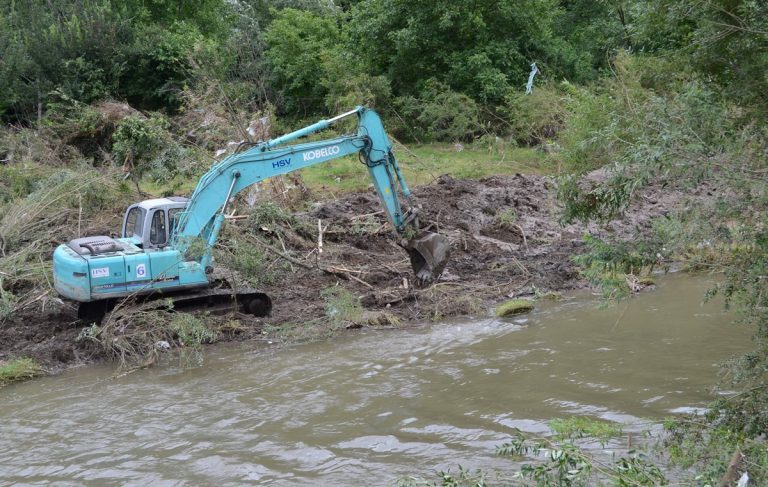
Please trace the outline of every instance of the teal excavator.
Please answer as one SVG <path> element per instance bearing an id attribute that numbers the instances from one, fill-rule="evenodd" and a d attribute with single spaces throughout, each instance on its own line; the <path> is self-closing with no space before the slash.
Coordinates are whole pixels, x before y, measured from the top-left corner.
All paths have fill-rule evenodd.
<path id="1" fill-rule="evenodd" d="M 257 316 L 268 316 L 272 309 L 272 300 L 267 294 L 255 289 L 223 289 L 212 286 L 212 251 L 225 218 L 227 207 L 235 195 L 252 185 L 269 178 L 356 153 L 366 167 L 400 245 L 408 252 L 417 283 L 426 285 L 438 278 L 448 260 L 449 244 L 445 237 L 422 229 L 417 208 L 392 152 L 392 147 L 379 116 L 371 109 L 358 107 L 353 110 L 268 141 L 258 143 L 215 164 L 200 180 L 191 196 L 150 199 L 130 206 L 125 213 L 120 237 L 94 236 L 74 239 L 57 247 L 53 256 L 54 287 L 62 296 L 80 303 L 78 314 L 81 319 L 98 322 L 121 301 L 132 296 L 144 300 L 160 297 L 172 299 L 174 309 L 235 309 Z M 327 128 L 336 121 L 351 116 L 358 117 L 357 133 L 330 139 L 288 146 L 284 144 Z M 399 194 L 407 200 L 408 208 L 403 207 Z"/>

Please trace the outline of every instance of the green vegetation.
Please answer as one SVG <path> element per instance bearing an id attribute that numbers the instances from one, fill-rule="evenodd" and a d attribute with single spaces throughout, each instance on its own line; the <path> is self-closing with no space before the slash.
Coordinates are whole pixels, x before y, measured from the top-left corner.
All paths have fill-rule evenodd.
<path id="1" fill-rule="evenodd" d="M 399 486 L 483 487 L 493 485 L 533 485 L 547 487 L 602 485 L 627 486 L 653 486 L 666 484 L 665 476 L 649 457 L 635 450 L 629 450 L 622 456 L 608 460 L 596 457 L 587 449 L 579 445 L 578 440 L 596 438 L 603 444 L 620 436 L 623 430 L 620 425 L 598 421 L 585 417 L 572 417 L 568 419 L 551 421 L 550 426 L 555 434 L 552 438 L 533 438 L 518 432 L 508 441 L 497 447 L 495 454 L 513 459 L 517 463 L 537 458 L 536 463 L 524 463 L 513 473 L 500 471 L 490 472 L 479 469 L 471 471 L 459 465 L 457 474 L 447 471 L 439 472 L 436 481 L 415 477 L 400 478 Z"/>
<path id="2" fill-rule="evenodd" d="M 39 364 L 30 358 L 17 358 L 4 363 L 0 362 L 0 387 L 4 386 L 11 383 L 25 380 L 43 375 L 43 371 Z"/>
<path id="3" fill-rule="evenodd" d="M 511 299 L 499 305 L 496 310 L 496 317 L 503 317 L 512 315 L 525 313 L 534 310 L 534 304 L 530 300 L 522 299 Z"/>
<path id="4" fill-rule="evenodd" d="M 332 337 L 341 330 L 349 327 L 370 326 L 398 326 L 398 319 L 386 312 L 366 314 L 358 298 L 349 291 L 339 285 L 335 285 L 324 289 L 319 293 L 323 303 L 324 313 L 313 318 L 303 316 L 300 320 L 273 326 L 269 325 L 265 327 L 265 334 L 270 338 L 286 342 L 301 342 Z"/>
<path id="5" fill-rule="evenodd" d="M 447 174 L 455 178 L 467 178 L 478 179 L 493 175 L 512 175 L 517 173 L 536 174 L 549 174 L 555 172 L 544 153 L 527 147 L 518 147 L 513 143 L 493 137 L 487 137 L 470 144 L 434 143 L 395 146 L 396 155 L 406 178 L 411 186 L 433 183 L 440 175 Z M 302 179 L 311 189 L 319 192 L 336 194 L 352 191 L 363 191 L 371 184 L 365 168 L 356 157 L 348 157 L 310 168 L 301 171 Z"/>
<path id="6" fill-rule="evenodd" d="M 603 444 L 607 443 L 610 439 L 618 437 L 622 434 L 621 424 L 598 421 L 582 416 L 573 416 L 566 419 L 556 419 L 549 422 L 549 425 L 554 434 L 554 437 L 559 440 L 569 439 L 592 438 L 597 439 Z"/>
<path id="7" fill-rule="evenodd" d="M 198 348 L 204 343 L 211 343 L 215 341 L 217 337 L 217 333 L 206 326 L 205 322 L 198 317 L 187 313 L 175 313 L 170 323 L 170 328 L 176 335 L 180 344 L 185 347 Z"/>
<path id="8" fill-rule="evenodd" d="M 320 294 L 325 304 L 325 312 L 327 317 L 333 322 L 339 325 L 351 322 L 355 323 L 361 320 L 363 313 L 363 309 L 358 298 L 353 295 L 347 290 L 339 286 L 335 286 L 324 289 Z"/>
<path id="9" fill-rule="evenodd" d="M 627 287 L 624 276 L 680 261 L 689 268 L 719 272 L 724 278 L 709 294 L 720 294 L 741 314 L 741 323 L 754 329 L 755 350 L 724 365 L 723 386 L 736 392 L 717 399 L 703 419 L 669 426 L 674 433 L 669 446 L 682 454 L 683 464 L 697 468 L 711 482 L 725 473 L 730 456 L 738 449 L 748 453 L 749 473 L 760 485 L 768 468 L 765 455 L 754 448 L 754 440 L 768 429 L 768 347 L 768 283 L 764 278 L 768 270 L 765 210 L 768 206 L 765 151 L 768 146 L 764 117 L 768 104 L 758 87 L 766 81 L 753 70 L 765 65 L 766 27 L 766 6 L 753 2 L 702 2 L 695 11 L 683 12 L 664 2 L 662 11 L 676 31 L 663 39 L 671 44 L 658 56 L 619 56 L 614 62 L 615 74 L 603 80 L 585 98 L 586 110 L 576 110 L 573 129 L 584 142 L 573 147 L 566 139 L 562 162 L 574 173 L 562 179 L 559 192 L 565 204 L 564 220 L 585 219 L 607 220 L 622 213 L 644 187 L 676 189 L 690 195 L 685 206 L 654 223 L 654 232 L 648 237 L 624 241 L 588 239 L 589 253 L 579 258 L 588 277 L 601 284 L 610 296 L 626 295 Z M 581 174 L 605 165 L 605 179 L 586 182 L 577 179 Z M 648 14 L 649 28 L 662 29 L 657 14 Z M 737 70 L 725 58 L 739 59 L 743 66 Z M 713 194 L 713 198 L 700 198 L 702 187 Z M 745 84 L 756 89 L 744 90 Z"/>
<path id="10" fill-rule="evenodd" d="M 512 208 L 508 208 L 496 214 L 496 225 L 503 228 L 512 228 L 516 224 L 518 216 L 516 211 Z"/>

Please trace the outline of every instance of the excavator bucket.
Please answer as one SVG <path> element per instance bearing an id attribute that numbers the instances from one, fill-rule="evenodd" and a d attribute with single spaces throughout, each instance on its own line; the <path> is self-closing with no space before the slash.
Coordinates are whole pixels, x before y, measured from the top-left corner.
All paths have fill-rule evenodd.
<path id="1" fill-rule="evenodd" d="M 425 285 L 437 280 L 445 267 L 449 257 L 450 245 L 447 238 L 439 234 L 431 232 L 424 231 L 414 238 L 406 242 L 404 246 L 408 252 L 410 257 L 412 267 L 418 284 Z"/>

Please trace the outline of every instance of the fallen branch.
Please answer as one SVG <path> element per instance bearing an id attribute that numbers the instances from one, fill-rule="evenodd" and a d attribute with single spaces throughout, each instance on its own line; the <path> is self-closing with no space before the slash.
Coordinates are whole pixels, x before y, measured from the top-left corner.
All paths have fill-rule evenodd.
<path id="1" fill-rule="evenodd" d="M 319 268 L 325 272 L 336 275 L 342 275 L 364 285 L 370 289 L 374 289 L 374 286 L 353 275 L 352 272 L 362 273 L 362 271 L 352 271 L 345 269 L 330 267 L 326 268 Z"/>
<path id="2" fill-rule="evenodd" d="M 316 268 L 297 259 L 290 256 L 289 255 L 258 239 L 252 240 L 267 250 L 284 259 L 296 265 L 305 269 L 311 270 Z"/>
<path id="3" fill-rule="evenodd" d="M 355 220 L 362 219 L 381 214 L 385 213 L 384 212 L 384 210 L 379 210 L 381 211 L 376 211 L 371 213 L 360 215 L 355 215 L 350 218 L 351 220 Z"/>
<path id="4" fill-rule="evenodd" d="M 346 269 L 342 269 L 331 267 L 321 267 L 318 262 L 314 267 L 305 263 L 279 250 L 268 244 L 257 239 L 253 240 L 265 249 L 286 260 L 296 265 L 308 270 L 319 270 L 325 273 L 351 279 L 362 284 L 371 289 L 375 289 L 372 285 L 353 275 L 352 272 L 362 273 L 362 271 L 354 271 Z"/>
<path id="5" fill-rule="evenodd" d="M 732 456 L 725 473 L 721 479 L 719 486 L 722 487 L 728 487 L 734 484 L 738 479 L 744 468 L 744 462 L 745 458 L 740 449 L 737 449 Z"/>
<path id="6" fill-rule="evenodd" d="M 513 225 L 520 231 L 523 241 L 526 252 L 530 251 L 529 250 L 525 233 L 520 225 L 516 224 Z"/>

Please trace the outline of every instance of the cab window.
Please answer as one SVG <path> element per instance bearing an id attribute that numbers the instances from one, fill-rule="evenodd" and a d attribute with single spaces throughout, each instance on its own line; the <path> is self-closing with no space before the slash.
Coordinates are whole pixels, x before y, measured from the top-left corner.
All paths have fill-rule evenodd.
<path id="1" fill-rule="evenodd" d="M 131 237 L 135 235 L 141 237 L 142 235 L 142 230 L 144 219 L 144 210 L 139 207 L 135 207 L 128 211 L 125 224 L 123 237 Z"/>
<path id="2" fill-rule="evenodd" d="M 179 214 L 183 212 L 185 208 L 172 208 L 168 210 L 168 218 L 170 223 L 169 230 L 169 235 L 173 233 L 178 223 L 179 218 Z"/>
<path id="3" fill-rule="evenodd" d="M 165 212 L 165 210 L 156 210 L 153 215 L 150 230 L 150 243 L 154 245 L 164 245 L 167 240 Z"/>

